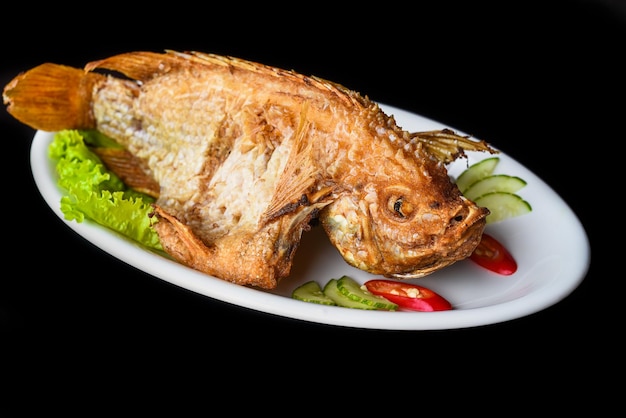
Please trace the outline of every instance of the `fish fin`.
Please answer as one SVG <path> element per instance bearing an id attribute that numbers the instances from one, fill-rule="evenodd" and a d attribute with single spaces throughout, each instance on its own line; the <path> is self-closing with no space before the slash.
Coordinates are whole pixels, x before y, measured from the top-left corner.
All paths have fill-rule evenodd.
<path id="1" fill-rule="evenodd" d="M 410 133 L 411 143 L 415 143 L 429 154 L 445 164 L 449 164 L 459 158 L 467 158 L 466 151 L 487 152 L 494 154 L 499 152 L 493 148 L 485 140 L 475 140 L 468 136 L 462 136 L 449 129 L 443 129 L 441 130 L 425 131 Z"/>
<path id="2" fill-rule="evenodd" d="M 154 215 L 158 220 L 154 226 L 164 250 L 177 261 L 191 268 L 236 284 L 256 286 L 261 288 L 270 289 L 275 288 L 280 278 L 285 277 L 289 274 L 293 255 L 299 241 L 293 241 L 290 246 L 274 253 L 268 254 L 267 249 L 271 246 L 265 241 L 267 234 L 233 235 L 225 237 L 217 243 L 210 243 L 206 244 L 194 233 L 192 229 L 157 205 L 153 205 L 155 210 Z"/>
<path id="3" fill-rule="evenodd" d="M 183 264 L 201 271 L 204 264 L 203 259 L 209 256 L 211 251 L 193 232 L 190 227 L 182 223 L 174 216 L 168 213 L 157 205 L 154 205 L 154 215 L 157 216 L 158 222 L 153 226 L 157 232 L 161 243 L 165 251 Z"/>
<path id="4" fill-rule="evenodd" d="M 106 166 L 114 173 L 128 186 L 138 191 L 158 199 L 160 192 L 160 187 L 154 178 L 147 174 L 139 159 L 125 149 L 98 147 L 91 150 L 99 156 Z"/>
<path id="5" fill-rule="evenodd" d="M 301 112 L 294 149 L 294 155 L 290 157 L 278 183 L 272 199 L 262 218 L 265 223 L 285 214 L 296 211 L 299 206 L 309 206 L 317 203 L 324 197 L 329 195 L 331 191 L 309 195 L 319 178 L 319 169 L 313 160 L 311 152 L 312 144 L 306 139 L 306 133 L 310 123 L 306 118 L 307 104 L 305 103 Z"/>
<path id="6" fill-rule="evenodd" d="M 96 127 L 90 108 L 92 86 L 104 76 L 97 74 L 87 75 L 83 70 L 67 66 L 49 63 L 45 63 L 18 75 L 6 85 L 3 91 L 3 100 L 8 112 L 19 121 L 35 129 L 52 132 L 64 129 L 90 129 Z"/>
<path id="7" fill-rule="evenodd" d="M 132 79 L 140 81 L 147 81 L 155 77 L 179 68 L 189 62 L 177 55 L 169 53 L 167 54 L 143 51 L 139 51 L 120 54 L 88 63 L 85 67 L 85 71 L 93 71 L 97 69 L 101 69 L 113 71 L 120 73 Z"/>

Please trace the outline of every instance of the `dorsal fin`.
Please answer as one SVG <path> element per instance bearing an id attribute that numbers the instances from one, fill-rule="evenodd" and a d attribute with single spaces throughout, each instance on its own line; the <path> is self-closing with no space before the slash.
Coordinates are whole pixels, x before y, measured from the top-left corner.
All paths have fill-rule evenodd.
<path id="1" fill-rule="evenodd" d="M 118 72 L 134 80 L 143 81 L 147 81 L 155 77 L 169 72 L 189 64 L 188 60 L 183 59 L 179 56 L 171 54 L 167 54 L 143 51 L 139 51 L 120 54 L 88 63 L 85 67 L 85 71 L 91 72 L 97 69 L 103 69 Z"/>

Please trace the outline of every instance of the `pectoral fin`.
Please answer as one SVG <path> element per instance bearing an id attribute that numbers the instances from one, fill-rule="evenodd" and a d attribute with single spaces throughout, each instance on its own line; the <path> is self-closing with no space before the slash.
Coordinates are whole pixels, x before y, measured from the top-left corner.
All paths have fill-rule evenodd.
<path id="1" fill-rule="evenodd" d="M 313 145 L 307 138 L 307 132 L 310 127 L 310 122 L 305 118 L 308 107 L 305 102 L 300 115 L 300 122 L 296 135 L 296 141 L 293 152 L 278 183 L 272 200 L 262 218 L 265 223 L 285 214 L 295 212 L 302 206 L 320 208 L 326 205 L 323 200 L 331 195 L 333 189 L 330 185 L 317 190 L 316 186 L 321 178 L 321 174 L 317 164 L 313 159 L 311 150 Z"/>

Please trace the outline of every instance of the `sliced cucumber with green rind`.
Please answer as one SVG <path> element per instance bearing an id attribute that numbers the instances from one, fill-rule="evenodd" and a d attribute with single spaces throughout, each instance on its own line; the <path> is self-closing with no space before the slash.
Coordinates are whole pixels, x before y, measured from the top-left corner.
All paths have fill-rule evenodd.
<path id="1" fill-rule="evenodd" d="M 490 175 L 494 172 L 495 168 L 499 162 L 499 157 L 491 157 L 482 160 L 470 166 L 457 177 L 456 183 L 460 191 L 464 194 L 467 189 L 475 182 Z"/>
<path id="2" fill-rule="evenodd" d="M 337 280 L 337 287 L 340 293 L 349 299 L 363 306 L 367 307 L 362 309 L 390 310 L 397 310 L 398 305 L 380 296 L 372 294 L 372 293 L 361 287 L 361 285 L 353 279 L 347 276 L 343 276 Z"/>
<path id="3" fill-rule="evenodd" d="M 376 309 L 372 307 L 353 300 L 349 298 L 345 295 L 341 293 L 337 285 L 338 280 L 333 278 L 329 280 L 326 284 L 323 289 L 324 294 L 334 301 L 338 307 L 339 306 L 349 308 L 363 309 L 370 310 Z"/>
<path id="4" fill-rule="evenodd" d="M 493 192 L 482 195 L 473 201 L 479 206 L 488 208 L 491 212 L 486 219 L 487 224 L 502 221 L 502 220 L 519 216 L 526 214 L 532 211 L 531 205 L 525 200 L 517 194 L 504 192 Z"/>
<path id="5" fill-rule="evenodd" d="M 490 175 L 475 182 L 463 193 L 465 197 L 473 201 L 483 195 L 494 192 L 499 192 L 514 193 L 527 185 L 526 181 L 519 177 L 503 174 L 498 174 L 494 175 Z"/>
<path id="6" fill-rule="evenodd" d="M 323 305 L 336 305 L 333 299 L 324 294 L 324 293 L 320 286 L 316 281 L 312 280 L 303 284 L 295 289 L 292 293 L 292 298 L 302 301 L 306 302 L 315 303 Z"/>

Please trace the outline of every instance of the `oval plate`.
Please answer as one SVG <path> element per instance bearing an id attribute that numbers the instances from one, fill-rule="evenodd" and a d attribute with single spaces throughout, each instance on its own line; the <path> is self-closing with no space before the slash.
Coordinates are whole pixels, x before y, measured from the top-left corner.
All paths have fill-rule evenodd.
<path id="1" fill-rule="evenodd" d="M 450 301 L 455 309 L 439 312 L 370 311 L 312 304 L 290 298 L 292 290 L 306 281 L 317 280 L 322 287 L 329 279 L 347 275 L 361 283 L 378 277 L 349 266 L 330 243 L 320 227 L 304 233 L 290 275 L 273 291 L 260 290 L 230 283 L 188 268 L 160 254 L 152 252 L 108 229 L 88 221 L 82 223 L 64 221 L 71 229 L 104 251 L 124 262 L 168 282 L 209 297 L 251 309 L 291 318 L 325 324 L 361 328 L 399 330 L 429 330 L 471 327 L 503 322 L 535 313 L 558 302 L 570 294 L 584 278 L 590 263 L 589 241 L 579 220 L 570 208 L 546 183 L 506 154 L 499 153 L 500 162 L 495 172 L 522 177 L 528 184 L 517 193 L 532 205 L 532 213 L 486 226 L 486 231 L 505 245 L 518 261 L 518 271 L 511 276 L 500 276 L 485 270 L 468 260 L 464 260 L 424 278 L 409 280 L 432 289 Z M 57 186 L 54 162 L 48 158 L 48 146 L 52 140 L 53 133 L 37 131 L 31 146 L 31 168 L 37 186 L 48 205 L 63 220 L 59 206 L 62 190 Z M 447 128 L 432 120 L 388 105 L 380 105 L 385 112 L 393 115 L 400 126 L 411 132 Z M 467 160 L 461 159 L 449 165 L 449 173 L 454 177 L 469 165 L 487 157 L 485 153 L 469 153 Z"/>

